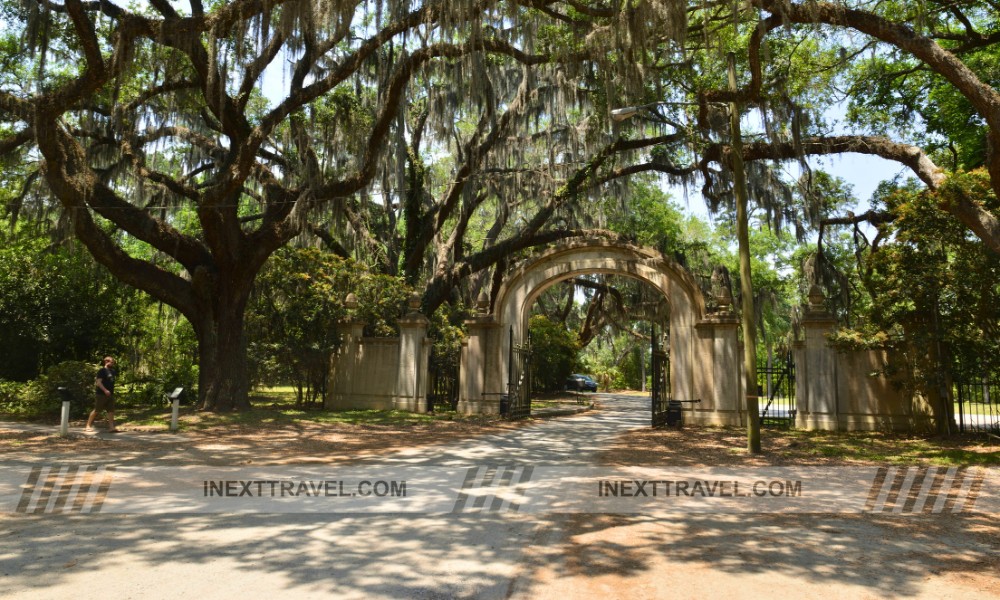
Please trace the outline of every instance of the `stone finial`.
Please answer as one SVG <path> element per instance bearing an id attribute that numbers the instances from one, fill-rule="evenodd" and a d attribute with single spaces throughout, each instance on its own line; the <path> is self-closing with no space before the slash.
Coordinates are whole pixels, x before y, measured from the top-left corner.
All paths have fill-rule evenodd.
<path id="1" fill-rule="evenodd" d="M 410 294 L 410 295 L 407 301 L 407 305 L 411 312 L 419 312 L 421 305 L 421 297 L 418 293 L 414 292 Z"/>
<path id="2" fill-rule="evenodd" d="M 719 312 L 724 313 L 730 312 L 733 299 L 732 300 L 732 295 L 728 287 L 722 286 L 716 296 L 716 300 L 719 308 Z"/>
<path id="3" fill-rule="evenodd" d="M 809 308 L 813 311 L 822 311 L 824 308 L 824 302 L 826 297 L 822 289 L 819 285 L 814 283 L 810 287 L 808 294 Z"/>
<path id="4" fill-rule="evenodd" d="M 476 308 L 478 313 L 483 315 L 487 314 L 489 306 L 489 299 L 485 291 L 486 290 L 482 290 L 479 295 L 476 301 Z"/>
<path id="5" fill-rule="evenodd" d="M 409 327 L 420 326 L 426 327 L 430 321 L 420 312 L 422 300 L 420 293 L 414 292 L 409 295 L 406 303 L 408 311 L 399 321 L 400 325 Z"/>
<path id="6" fill-rule="evenodd" d="M 356 295 L 351 291 L 346 297 L 344 301 L 344 305 L 346 309 L 351 310 L 355 310 L 358 306 L 358 299 Z"/>

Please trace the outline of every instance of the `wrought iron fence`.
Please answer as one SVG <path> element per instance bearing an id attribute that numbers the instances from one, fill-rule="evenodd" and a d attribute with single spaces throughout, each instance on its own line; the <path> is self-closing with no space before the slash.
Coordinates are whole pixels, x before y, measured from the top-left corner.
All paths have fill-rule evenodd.
<path id="1" fill-rule="evenodd" d="M 954 416 L 960 432 L 984 432 L 996 434 L 1000 434 L 1000 380 L 987 376 L 958 378 L 953 382 L 955 403 Z"/>
<path id="2" fill-rule="evenodd" d="M 514 345 L 513 327 L 509 334 L 508 376 L 507 394 L 501 397 L 500 410 L 502 416 L 509 419 L 519 419 L 528 417 L 531 413 L 531 396 L 532 392 L 531 355 L 530 339 L 526 345 Z"/>
<path id="3" fill-rule="evenodd" d="M 669 357 L 667 353 L 657 348 L 654 341 L 651 357 L 651 420 L 653 428 L 667 424 L 670 397 L 669 370 Z"/>
<path id="4" fill-rule="evenodd" d="M 436 410 L 456 410 L 459 397 L 459 356 L 455 353 L 440 353 L 432 351 L 429 362 L 428 410 L 432 412 Z"/>
<path id="5" fill-rule="evenodd" d="M 788 428 L 794 425 L 796 414 L 795 381 L 795 366 L 790 352 L 779 357 L 774 357 L 769 364 L 765 361 L 758 364 L 757 370 L 758 404 L 761 426 L 780 427 Z"/>

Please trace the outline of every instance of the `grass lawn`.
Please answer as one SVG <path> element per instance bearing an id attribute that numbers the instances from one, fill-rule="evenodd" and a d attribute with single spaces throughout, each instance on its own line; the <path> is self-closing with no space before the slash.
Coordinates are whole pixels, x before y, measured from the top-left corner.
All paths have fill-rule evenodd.
<path id="1" fill-rule="evenodd" d="M 746 454 L 746 431 L 737 427 L 702 427 L 686 426 L 682 430 L 642 428 L 625 432 L 605 449 L 605 460 L 627 464 L 798 465 L 849 464 L 877 464 L 962 466 L 967 465 L 1000 466 L 1000 438 L 979 433 L 943 436 L 878 432 L 838 432 L 768 429 L 763 430 L 764 455 L 754 456 Z M 181 405 L 180 426 L 182 431 L 220 436 L 251 434 L 266 438 L 272 433 L 289 432 L 326 424 L 340 436 L 348 435 L 378 441 L 391 436 L 394 444 L 437 443 L 455 436 L 479 435 L 497 427 L 513 427 L 521 424 L 507 422 L 494 415 L 464 415 L 449 411 L 421 414 L 402 411 L 368 410 L 332 411 L 316 406 L 296 406 L 294 389 L 283 387 L 256 391 L 251 397 L 252 407 L 249 411 L 225 413 L 199 412 L 190 405 Z M 170 421 L 170 407 L 165 402 L 154 405 L 119 406 L 116 416 L 119 426 L 127 430 L 167 431 Z M 594 395 L 560 392 L 533 399 L 533 408 L 539 411 L 591 402 Z M 48 424 L 58 424 L 58 417 L 40 420 Z M 0 420 L 14 420 L 14 416 L 0 413 Z"/>
<path id="2" fill-rule="evenodd" d="M 987 466 L 1000 466 L 1000 448 L 997 440 L 982 434 L 963 434 L 950 437 L 876 432 L 834 432 L 790 430 L 782 433 L 791 443 L 806 449 L 813 455 L 838 459 L 894 464 L 910 464 L 926 462 L 936 465 L 949 466 L 976 465 Z"/>
<path id="3" fill-rule="evenodd" d="M 286 386 L 258 390 L 251 394 L 251 409 L 247 411 L 218 413 L 196 411 L 190 404 L 180 406 L 179 423 L 181 430 L 234 426 L 244 428 L 261 428 L 291 425 L 299 422 L 406 426 L 442 421 L 466 420 L 478 423 L 492 418 L 483 416 L 468 416 L 450 411 L 439 411 L 434 414 L 424 414 L 394 410 L 357 410 L 337 411 L 324 409 L 321 405 L 297 405 L 294 387 Z M 170 406 L 165 403 L 159 406 L 122 407 L 116 411 L 116 419 L 125 427 L 169 428 L 171 415 Z"/>

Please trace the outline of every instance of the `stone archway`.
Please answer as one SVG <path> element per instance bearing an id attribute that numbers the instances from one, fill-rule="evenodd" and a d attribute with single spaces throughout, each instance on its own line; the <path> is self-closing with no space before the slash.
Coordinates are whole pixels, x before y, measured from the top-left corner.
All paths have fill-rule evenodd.
<path id="1" fill-rule="evenodd" d="M 738 322 L 731 314 L 707 314 L 704 298 L 697 282 L 684 268 L 653 249 L 598 240 L 585 240 L 560 244 L 527 261 L 512 272 L 495 295 L 495 302 L 485 313 L 467 322 L 469 335 L 462 354 L 460 409 L 469 413 L 498 412 L 500 395 L 505 391 L 507 371 L 506 357 L 510 342 L 508 332 L 513 328 L 515 343 L 526 338 L 528 314 L 535 299 L 549 287 L 563 280 L 583 274 L 604 273 L 628 276 L 648 283 L 663 294 L 670 306 L 670 341 L 672 394 L 676 399 L 701 399 L 688 417 L 694 422 L 724 424 L 741 423 L 739 395 L 739 355 L 736 332 Z"/>

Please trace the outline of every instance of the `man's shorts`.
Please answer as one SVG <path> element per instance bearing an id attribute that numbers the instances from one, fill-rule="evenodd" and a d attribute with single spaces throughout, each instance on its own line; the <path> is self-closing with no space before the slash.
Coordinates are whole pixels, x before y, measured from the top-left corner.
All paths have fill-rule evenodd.
<path id="1" fill-rule="evenodd" d="M 102 392 L 98 392 L 95 397 L 95 410 L 99 412 L 106 411 L 114 411 L 114 394 L 107 396 Z"/>

